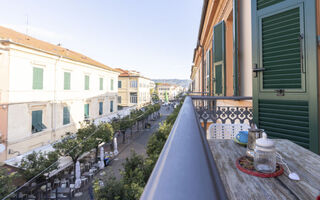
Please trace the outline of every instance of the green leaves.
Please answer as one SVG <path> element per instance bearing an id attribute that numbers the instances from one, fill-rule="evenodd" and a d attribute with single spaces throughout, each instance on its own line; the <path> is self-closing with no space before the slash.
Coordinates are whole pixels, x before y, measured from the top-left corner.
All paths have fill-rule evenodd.
<path id="1" fill-rule="evenodd" d="M 37 152 L 36 153 L 35 151 L 23 158 L 20 164 L 21 172 L 22 176 L 27 180 L 28 180 L 35 176 L 50 166 L 54 163 L 56 163 L 48 170 L 51 171 L 57 168 L 58 164 L 57 159 L 58 161 L 58 155 L 56 151 L 47 153 Z M 43 176 L 38 179 L 39 180 L 40 179 L 44 180 Z"/>
<path id="2" fill-rule="evenodd" d="M 13 180 L 17 177 L 17 174 L 15 173 L 11 173 L 5 168 L 0 168 L 0 199 L 2 199 L 12 191 L 16 188 L 15 187 L 13 184 Z"/>
<path id="3" fill-rule="evenodd" d="M 181 106 L 178 106 L 174 111 L 167 119 L 151 137 L 148 142 L 146 150 L 148 157 L 146 158 L 133 152 L 123 165 L 124 169 L 121 173 L 123 179 L 117 181 L 113 178 L 106 181 L 105 187 L 96 189 L 95 192 L 95 197 L 98 199 L 104 199 L 111 200 L 115 199 L 128 200 L 138 200 L 142 194 L 145 186 L 150 176 L 159 156 L 164 145 L 169 135 L 174 123 L 177 116 L 180 110 Z M 154 112 L 158 111 L 160 108 L 160 104 L 156 104 L 145 107 L 145 111 L 137 110 L 131 112 L 130 119 L 142 120 Z"/>

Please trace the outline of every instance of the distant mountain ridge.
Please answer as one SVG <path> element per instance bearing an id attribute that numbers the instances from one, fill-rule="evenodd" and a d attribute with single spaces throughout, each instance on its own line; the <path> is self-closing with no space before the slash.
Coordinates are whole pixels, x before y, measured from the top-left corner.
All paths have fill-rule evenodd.
<path id="1" fill-rule="evenodd" d="M 187 79 L 154 79 L 151 81 L 154 81 L 156 83 L 166 83 L 179 85 L 185 88 L 188 88 L 190 83 L 191 83 L 191 80 Z"/>

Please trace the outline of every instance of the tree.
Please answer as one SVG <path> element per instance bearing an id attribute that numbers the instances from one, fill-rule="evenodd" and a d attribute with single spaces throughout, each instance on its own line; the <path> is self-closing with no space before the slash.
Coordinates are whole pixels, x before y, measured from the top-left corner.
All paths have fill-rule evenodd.
<path id="1" fill-rule="evenodd" d="M 97 180 L 94 184 L 94 190 L 95 198 L 99 200 L 99 199 L 108 200 L 125 200 L 124 186 L 123 181 L 119 181 L 114 177 L 109 177 L 107 181 L 104 184 L 105 186 L 101 188 Z"/>
<path id="2" fill-rule="evenodd" d="M 17 174 L 15 173 L 11 173 L 5 168 L 0 168 L 0 199 L 2 199 L 9 194 L 9 193 L 15 189 L 15 186 L 13 185 L 13 181 L 17 176 Z"/>
<path id="3" fill-rule="evenodd" d="M 21 172 L 21 173 L 26 180 L 28 180 L 32 178 L 40 173 L 47 168 L 50 167 L 47 172 L 51 171 L 57 168 L 58 164 L 58 155 L 55 151 L 47 153 L 37 152 L 33 151 L 32 153 L 26 156 L 26 158 L 23 158 L 20 164 Z M 39 180 L 45 180 L 45 178 L 42 174 L 38 179 Z"/>
<path id="4" fill-rule="evenodd" d="M 98 154 L 99 150 L 99 145 L 103 143 L 104 142 L 108 143 L 112 140 L 113 132 L 113 128 L 110 124 L 106 123 L 101 123 L 97 126 L 93 123 L 89 123 L 91 124 L 86 124 L 82 125 L 82 128 L 78 130 L 77 134 L 77 138 L 81 139 L 82 140 L 87 140 L 86 142 L 88 145 L 88 149 L 95 149 L 96 151 L 95 160 L 97 161 Z"/>
<path id="5" fill-rule="evenodd" d="M 72 135 L 70 134 L 72 133 L 67 133 L 65 137 L 59 142 L 54 144 L 54 147 L 61 156 L 70 156 L 73 162 L 74 168 L 74 174 L 76 174 L 76 163 L 81 155 L 86 152 L 92 149 L 92 145 L 90 145 L 90 142 L 86 137 L 82 138 L 78 138 L 76 134 Z M 80 130 L 80 132 L 81 132 L 80 128 L 78 131 Z"/>

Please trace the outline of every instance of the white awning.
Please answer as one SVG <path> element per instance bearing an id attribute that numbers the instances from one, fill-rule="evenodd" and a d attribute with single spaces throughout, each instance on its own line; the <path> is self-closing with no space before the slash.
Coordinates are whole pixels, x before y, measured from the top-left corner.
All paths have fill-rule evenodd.
<path id="1" fill-rule="evenodd" d="M 29 151 L 23 154 L 12 158 L 5 161 L 4 160 L 5 164 L 6 164 L 13 167 L 19 168 L 19 166 L 23 158 L 25 158 L 30 154 L 34 152 L 39 153 L 37 152 L 47 153 L 51 152 L 55 150 L 51 144 L 47 144 L 49 145 L 46 145 L 36 148 L 31 151 Z"/>
<path id="2" fill-rule="evenodd" d="M 48 153 L 54 151 L 56 151 L 55 150 L 52 145 L 53 144 L 49 144 L 44 146 L 36 148 L 31 151 L 27 152 L 23 154 L 7 160 L 3 162 L 8 165 L 17 168 L 19 168 L 21 162 L 23 158 L 25 158 L 30 154 L 34 152 L 39 153 L 37 152 Z M 50 177 L 54 176 L 55 175 L 68 167 L 73 164 L 71 157 L 67 156 L 68 157 L 60 157 L 59 160 L 59 164 L 57 168 L 57 169 L 50 171 L 49 176 Z M 80 155 L 79 160 L 89 154 L 89 152 L 85 152 L 81 157 Z"/>

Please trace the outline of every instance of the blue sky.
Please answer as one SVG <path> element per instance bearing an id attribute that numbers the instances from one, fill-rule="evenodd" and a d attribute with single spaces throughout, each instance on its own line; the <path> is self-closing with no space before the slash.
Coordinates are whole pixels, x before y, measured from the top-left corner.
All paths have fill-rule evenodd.
<path id="1" fill-rule="evenodd" d="M 126 69 L 134 69 L 151 78 L 189 78 L 193 54 L 196 43 L 201 14 L 202 0 L 78 0 L 1 0 L 0 25 L 15 29 L 20 32 L 26 33 L 26 16 L 28 16 L 28 29 L 29 35 L 54 44 L 60 43 L 65 47 L 86 55 L 113 68 L 120 67 Z"/>

